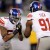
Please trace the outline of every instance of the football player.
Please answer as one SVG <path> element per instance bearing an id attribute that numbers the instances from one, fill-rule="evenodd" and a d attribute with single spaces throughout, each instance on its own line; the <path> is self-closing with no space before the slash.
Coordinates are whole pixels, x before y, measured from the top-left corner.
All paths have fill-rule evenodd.
<path id="1" fill-rule="evenodd" d="M 33 31 L 32 30 L 29 38 L 30 45 L 30 49 L 32 50 L 36 50 L 37 45 L 38 41 L 36 34 L 37 33 Z M 32 4 L 31 2 L 30 6 Z M 31 11 L 30 11 L 31 13 L 33 12 Z"/>
<path id="2" fill-rule="evenodd" d="M 13 38 L 17 33 L 18 35 L 18 37 L 21 42 L 23 39 L 22 32 L 21 19 L 21 13 L 20 9 L 13 8 L 11 9 L 10 9 L 9 13 L 9 17 L 0 17 L 0 42 L 1 44 L 0 49 L 3 50 L 3 49 L 7 50 L 11 49 L 11 45 L 9 40 Z M 2 49 L 2 47 L 3 47 L 3 48 Z"/>
<path id="3" fill-rule="evenodd" d="M 5 42 L 6 42 L 16 35 L 18 32 L 19 34 L 19 38 L 22 42 L 23 39 L 22 34 L 22 28 L 20 20 L 21 22 L 21 15 L 20 17 L 21 13 L 20 15 L 20 10 L 15 8 L 12 8 L 9 13 L 9 17 L 0 17 L 0 27 L 2 38 Z M 5 30 L 7 31 L 4 31 Z"/>
<path id="4" fill-rule="evenodd" d="M 50 13 L 42 10 L 42 6 L 40 2 L 36 1 L 33 1 L 30 6 L 30 11 L 33 13 L 29 13 L 27 16 L 27 19 L 25 33 L 24 34 L 27 39 L 30 35 L 31 34 L 31 30 L 34 30 L 35 31 L 37 36 L 38 42 L 39 43 L 37 49 L 40 50 L 45 50 L 50 49 L 50 42 L 49 44 L 50 40 Z M 40 39 L 40 40 L 39 41 L 39 39 Z"/>

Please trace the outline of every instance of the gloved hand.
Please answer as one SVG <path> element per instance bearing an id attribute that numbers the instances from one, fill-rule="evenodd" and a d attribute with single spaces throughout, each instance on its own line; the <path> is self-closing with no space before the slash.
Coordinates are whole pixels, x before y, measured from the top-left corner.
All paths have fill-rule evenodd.
<path id="1" fill-rule="evenodd" d="M 19 22 L 16 26 L 15 30 L 13 32 L 14 36 L 15 35 L 19 32 L 21 32 L 21 24 Z"/>
<path id="2" fill-rule="evenodd" d="M 22 30 L 22 26 L 19 22 L 18 26 L 15 26 L 19 28 L 18 31 L 19 32 L 18 37 L 21 42 L 23 39 Z"/>
<path id="3" fill-rule="evenodd" d="M 19 22 L 17 26 L 16 24 L 16 28 L 13 32 L 14 36 L 15 35 L 18 33 L 19 33 L 18 36 L 19 40 L 22 41 L 23 39 L 22 31 L 22 27 L 20 23 Z"/>

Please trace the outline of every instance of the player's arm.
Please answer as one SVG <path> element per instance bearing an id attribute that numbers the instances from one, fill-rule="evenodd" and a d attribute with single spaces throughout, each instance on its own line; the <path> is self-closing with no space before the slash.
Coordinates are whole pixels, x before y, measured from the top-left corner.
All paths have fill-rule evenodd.
<path id="1" fill-rule="evenodd" d="M 30 36 L 32 28 L 32 20 L 28 20 L 26 23 L 26 27 L 25 32 L 24 34 L 27 39 L 29 36 Z"/>
<path id="2" fill-rule="evenodd" d="M 16 30 L 13 31 L 13 33 L 8 34 L 8 31 L 7 34 L 3 36 L 3 40 L 6 42 L 13 38 L 18 32 L 17 28 Z"/>
<path id="3" fill-rule="evenodd" d="M 6 42 L 13 38 L 14 36 L 14 34 L 7 34 L 7 35 L 3 37 L 3 40 Z"/>
<path id="4" fill-rule="evenodd" d="M 16 29 L 13 33 L 15 36 L 18 32 L 18 37 L 21 42 L 23 39 L 22 30 L 22 26 L 20 22 L 17 26 L 16 24 Z"/>
<path id="5" fill-rule="evenodd" d="M 19 33 L 19 40 L 22 41 L 23 35 L 22 37 L 21 29 L 20 25 L 16 25 L 16 29 L 12 32 L 14 33 L 8 34 L 6 34 L 3 38 L 4 41 L 6 42 L 11 39 L 18 33 Z"/>
<path id="6" fill-rule="evenodd" d="M 18 28 L 19 30 L 18 26 L 14 31 L 11 32 L 14 32 L 9 34 L 9 31 L 7 29 L 7 33 L 3 36 L 2 36 L 4 41 L 6 42 L 13 38 L 18 32 Z"/>
<path id="7" fill-rule="evenodd" d="M 11 39 L 9 38 L 13 37 L 13 34 L 9 34 L 7 33 L 7 29 L 4 27 L 0 26 L 1 34 L 2 38 L 5 42 L 9 40 L 7 39 Z"/>
<path id="8" fill-rule="evenodd" d="M 18 31 L 18 37 L 21 42 L 23 40 L 22 29 L 22 25 L 20 25 L 20 27 Z"/>

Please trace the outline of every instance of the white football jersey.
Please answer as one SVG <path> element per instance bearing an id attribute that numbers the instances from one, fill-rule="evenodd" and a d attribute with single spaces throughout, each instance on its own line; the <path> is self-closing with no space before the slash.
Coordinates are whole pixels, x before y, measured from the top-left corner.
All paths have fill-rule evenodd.
<path id="1" fill-rule="evenodd" d="M 9 17 L 0 17 L 0 26 L 2 26 L 6 28 L 8 30 L 13 30 L 14 28 L 14 24 L 11 23 L 9 19 Z"/>
<path id="2" fill-rule="evenodd" d="M 16 29 L 16 25 L 11 23 L 9 19 L 9 17 L 0 17 L 0 26 L 2 26 L 6 28 L 8 32 L 8 34 L 13 33 L 13 29 L 14 31 Z M 0 40 L 2 40 L 1 31 L 0 29 Z"/>
<path id="3" fill-rule="evenodd" d="M 38 39 L 45 36 L 50 36 L 50 13 L 48 12 L 46 12 L 41 10 L 39 11 L 33 12 L 28 14 L 27 19 L 27 20 L 31 20 L 32 18 L 33 26 L 32 24 L 32 29 L 36 32 Z"/>

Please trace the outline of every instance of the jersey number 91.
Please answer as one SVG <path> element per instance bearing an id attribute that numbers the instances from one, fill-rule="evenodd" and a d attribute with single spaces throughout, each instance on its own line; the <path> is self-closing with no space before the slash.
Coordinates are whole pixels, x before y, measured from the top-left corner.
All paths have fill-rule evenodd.
<path id="1" fill-rule="evenodd" d="M 49 18 L 44 19 L 42 18 L 38 20 L 42 30 L 45 31 L 49 30 L 50 32 L 50 23 Z"/>

